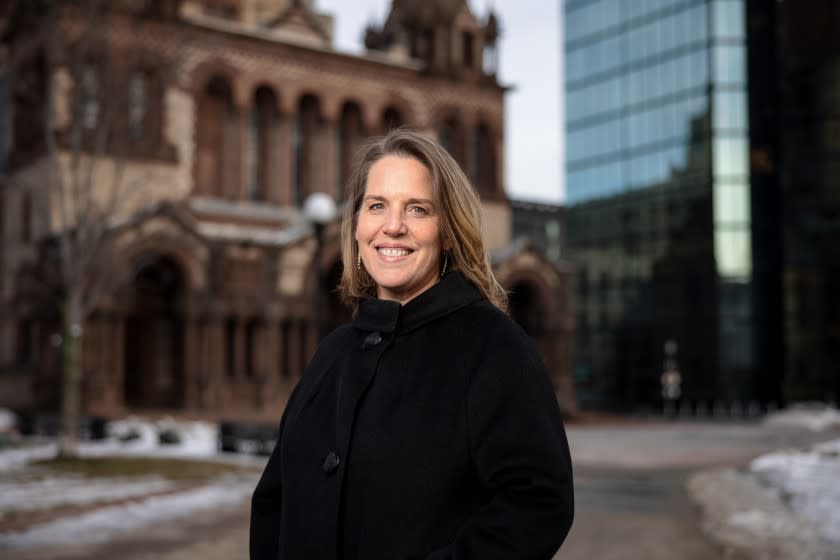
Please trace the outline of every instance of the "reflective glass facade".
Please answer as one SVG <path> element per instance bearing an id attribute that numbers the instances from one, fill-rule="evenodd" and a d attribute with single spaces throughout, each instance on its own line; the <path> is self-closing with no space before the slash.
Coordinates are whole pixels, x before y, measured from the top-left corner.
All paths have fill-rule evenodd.
<path id="1" fill-rule="evenodd" d="M 750 157 L 749 79 L 745 0 L 565 0 L 565 18 L 568 240 L 571 259 L 578 265 L 577 294 L 578 306 L 575 375 L 582 403 L 640 407 L 659 407 L 666 341 L 676 342 L 676 365 L 681 375 L 683 401 L 695 409 L 778 398 L 759 375 L 756 311 L 752 219 L 753 198 Z"/>
<path id="2" fill-rule="evenodd" d="M 836 26 L 840 19 L 840 3 L 835 0 L 812 0 L 808 2 L 776 2 L 776 32 L 779 42 L 772 70 L 779 80 L 776 115 L 777 139 L 755 159 L 765 161 L 765 153 L 771 154 L 768 174 L 777 176 L 777 189 L 780 199 L 776 210 L 781 217 L 781 228 L 766 227 L 766 232 L 778 232 L 782 242 L 780 291 L 785 370 L 783 390 L 790 399 L 840 402 L 840 241 L 840 34 Z M 754 65 L 765 63 L 769 49 L 756 49 Z M 778 152 L 779 158 L 772 158 L 773 148 Z M 762 211 L 757 218 L 768 213 Z"/>

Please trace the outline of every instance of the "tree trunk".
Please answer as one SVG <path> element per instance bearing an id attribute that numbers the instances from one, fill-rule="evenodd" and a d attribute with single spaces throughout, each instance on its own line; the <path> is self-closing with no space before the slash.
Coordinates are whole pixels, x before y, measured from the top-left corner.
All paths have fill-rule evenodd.
<path id="1" fill-rule="evenodd" d="M 83 321 L 81 305 L 81 294 L 71 290 L 62 303 L 62 334 L 61 345 L 62 367 L 62 392 L 61 399 L 62 431 L 59 442 L 59 455 L 66 457 L 74 457 L 78 455 L 78 429 L 80 417 L 81 359 L 81 354 L 83 331 Z"/>

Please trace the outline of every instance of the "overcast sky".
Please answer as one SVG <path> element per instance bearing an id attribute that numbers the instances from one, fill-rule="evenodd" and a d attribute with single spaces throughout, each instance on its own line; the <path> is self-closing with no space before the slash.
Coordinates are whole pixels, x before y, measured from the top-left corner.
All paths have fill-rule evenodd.
<path id="1" fill-rule="evenodd" d="M 467 0 L 473 12 L 483 22 L 490 4 L 497 11 L 503 36 L 499 44 L 500 62 L 499 74 L 501 83 L 515 87 L 506 96 L 505 165 L 505 185 L 510 197 L 558 203 L 565 198 L 563 159 L 561 58 L 562 28 L 560 24 L 561 0 Z M 391 0 L 316 0 L 317 9 L 335 15 L 335 46 L 342 51 L 363 52 L 361 38 L 365 25 L 372 21 L 381 25 L 391 6 Z"/>

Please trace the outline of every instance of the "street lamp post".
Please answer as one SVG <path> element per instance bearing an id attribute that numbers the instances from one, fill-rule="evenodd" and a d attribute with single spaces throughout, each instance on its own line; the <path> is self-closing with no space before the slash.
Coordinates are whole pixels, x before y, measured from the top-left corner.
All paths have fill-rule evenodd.
<path id="1" fill-rule="evenodd" d="M 303 212 L 306 219 L 313 227 L 316 243 L 314 258 L 314 274 L 317 283 L 313 303 L 313 316 L 315 323 L 316 335 L 319 342 L 325 335 L 325 300 L 324 296 L 325 280 L 321 264 L 323 248 L 323 235 L 325 227 L 336 217 L 336 205 L 332 197 L 322 192 L 316 192 L 307 197 L 304 203 Z"/>

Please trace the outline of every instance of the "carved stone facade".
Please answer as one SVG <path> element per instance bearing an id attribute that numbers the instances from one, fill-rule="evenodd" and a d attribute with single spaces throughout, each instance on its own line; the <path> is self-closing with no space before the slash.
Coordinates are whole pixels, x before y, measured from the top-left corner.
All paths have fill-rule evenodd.
<path id="1" fill-rule="evenodd" d="M 58 310 L 47 296 L 55 237 L 74 229 L 57 218 L 56 197 L 39 190 L 53 168 L 69 179 L 75 166 L 93 162 L 90 186 L 95 208 L 108 208 L 108 246 L 123 280 L 110 282 L 83 328 L 84 411 L 112 416 L 131 411 L 178 411 L 211 417 L 274 418 L 317 345 L 315 300 L 325 301 L 327 327 L 334 327 L 350 318 L 331 289 L 319 295 L 319 285 L 334 286 L 340 272 L 337 222 L 327 225 L 318 268 L 315 236 L 302 213 L 302 202 L 313 192 L 324 191 L 341 203 L 354 155 L 362 139 L 398 125 L 411 126 L 441 140 L 476 183 L 484 202 L 486 238 L 504 283 L 535 295 L 513 311 L 515 317 L 540 316 L 526 327 L 538 340 L 569 411 L 574 408 L 566 356 L 571 327 L 565 290 L 568 272 L 548 263 L 534 248 L 510 246 L 510 210 L 503 184 L 504 88 L 483 61 L 493 59 L 498 26 L 492 13 L 481 22 L 463 0 L 432 3 L 440 9 L 427 14 L 419 2 L 397 2 L 382 28 L 367 29 L 367 55 L 350 55 L 332 49 L 332 18 L 314 11 L 310 0 L 123 0 L 107 3 L 93 26 L 75 2 L 60 2 L 50 27 L 37 11 L 12 10 L 3 22 L 10 85 L 11 131 L 7 186 L 2 194 L 0 299 L 0 405 L 44 410 L 57 407 L 60 362 L 57 350 Z M 125 187 L 112 207 L 104 206 L 117 176 Z M 45 114 L 50 117 L 55 143 L 44 140 Z M 114 134 L 97 135 L 105 126 Z"/>

